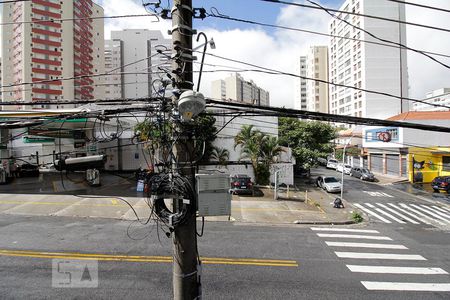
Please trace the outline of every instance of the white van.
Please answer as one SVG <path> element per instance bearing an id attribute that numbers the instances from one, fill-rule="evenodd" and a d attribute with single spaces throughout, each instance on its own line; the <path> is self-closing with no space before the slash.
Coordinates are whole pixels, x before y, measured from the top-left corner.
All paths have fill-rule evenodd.
<path id="1" fill-rule="evenodd" d="M 331 169 L 336 169 L 339 162 L 335 159 L 329 159 L 327 163 L 327 164 L 326 168 Z"/>

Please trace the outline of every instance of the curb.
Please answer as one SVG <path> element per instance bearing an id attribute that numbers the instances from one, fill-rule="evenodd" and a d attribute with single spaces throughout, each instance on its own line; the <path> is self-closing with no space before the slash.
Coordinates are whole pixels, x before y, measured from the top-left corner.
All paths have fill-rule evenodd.
<path id="1" fill-rule="evenodd" d="M 348 225 L 357 224 L 356 222 L 352 220 L 346 221 L 340 221 L 336 222 L 330 221 L 304 221 L 298 220 L 293 222 L 294 224 L 305 225 Z"/>

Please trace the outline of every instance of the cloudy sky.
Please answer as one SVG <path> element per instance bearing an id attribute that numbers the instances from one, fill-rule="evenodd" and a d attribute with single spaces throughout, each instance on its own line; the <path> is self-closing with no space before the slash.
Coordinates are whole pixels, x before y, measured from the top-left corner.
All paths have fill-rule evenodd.
<path id="1" fill-rule="evenodd" d="M 209 17 L 203 20 L 195 20 L 195 28 L 206 33 L 209 38 L 215 38 L 216 50 L 207 50 L 215 54 L 287 72 L 295 72 L 295 64 L 299 56 L 305 54 L 309 45 L 328 45 L 328 38 L 315 35 L 268 28 Z M 327 33 L 327 25 L 330 18 L 325 12 L 256 0 L 193 0 L 194 7 L 203 7 L 209 12 L 213 7 L 222 14 L 227 16 Z M 450 87 L 449 70 L 415 53 L 408 54 L 410 97 L 423 98 L 426 92 L 443 87 Z M 270 92 L 272 105 L 293 107 L 294 79 L 277 75 L 270 75 L 245 72 L 244 78 L 254 80 L 256 84 Z M 450 33 L 412 27 L 407 29 L 409 46 L 416 48 L 450 55 Z M 143 28 L 162 30 L 165 34 L 171 26 L 168 21 L 155 22 L 154 18 L 149 17 L 116 19 L 107 21 L 105 31 L 106 38 L 110 36 L 110 31 L 128 28 Z M 407 6 L 407 21 L 436 26 L 450 28 L 449 14 L 417 7 Z M 145 13 L 141 0 L 98 0 L 94 1 L 104 7 L 106 16 L 133 14 L 141 14 Z M 226 77 L 229 72 L 204 73 L 202 80 L 202 90 L 206 95 L 210 95 L 210 80 Z M 407 0 L 412 2 L 450 9 L 450 0 Z M 249 67 L 234 65 L 230 62 L 206 57 L 206 63 L 225 65 L 218 69 L 229 69 L 233 66 L 245 69 Z M 339 9 L 344 0 L 319 0 L 322 5 Z M 168 0 L 162 0 L 163 5 L 167 5 Z M 205 67 L 207 71 L 213 67 Z M 304 0 L 295 0 L 300 3 Z M 445 60 L 450 64 L 450 59 Z"/>

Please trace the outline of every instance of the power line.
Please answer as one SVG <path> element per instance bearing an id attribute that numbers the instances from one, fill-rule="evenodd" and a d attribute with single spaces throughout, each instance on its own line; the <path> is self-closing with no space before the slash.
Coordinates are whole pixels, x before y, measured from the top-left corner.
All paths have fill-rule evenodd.
<path id="1" fill-rule="evenodd" d="M 396 42 L 381 38 L 367 30 L 355 25 L 344 19 L 339 16 L 332 14 L 328 9 L 321 5 L 315 2 L 310 0 L 305 0 L 315 5 L 323 10 L 332 17 L 341 21 L 353 28 L 361 31 L 367 34 L 371 37 L 378 40 L 383 42 L 388 43 L 399 46 L 402 49 L 404 49 L 412 51 L 425 56 L 426 57 L 439 64 L 449 69 L 450 69 L 450 65 L 447 64 L 442 62 L 431 56 L 421 51 L 414 48 L 409 47 L 399 42 Z"/>
<path id="2" fill-rule="evenodd" d="M 408 128 L 431 131 L 443 132 L 450 133 L 450 128 L 441 126 L 412 123 L 388 120 L 384 120 L 371 118 L 363 118 L 357 117 L 316 112 L 291 109 L 283 108 L 260 106 L 238 103 L 220 101 L 208 98 L 209 106 L 214 105 L 224 107 L 236 107 L 248 109 L 247 112 L 256 113 L 262 115 L 268 115 L 284 117 L 299 117 L 309 119 L 325 121 L 330 121 L 342 123 L 367 125 L 374 126 L 384 126 Z M 243 111 L 238 112 L 243 115 Z"/>
<path id="3" fill-rule="evenodd" d="M 311 78 L 291 73 L 260 66 L 253 64 L 213 54 L 207 52 L 206 55 L 233 62 L 258 68 L 265 71 L 263 73 L 283 75 L 302 79 L 312 81 L 318 82 L 326 84 L 350 89 L 369 93 L 398 99 L 403 100 L 420 103 L 432 106 L 438 107 L 442 107 L 450 109 L 450 107 L 445 105 L 425 102 L 426 101 L 411 98 L 403 97 L 387 93 L 361 88 L 356 87 L 343 84 L 336 83 L 320 79 Z"/>
<path id="4" fill-rule="evenodd" d="M 450 29 L 428 25 L 411 22 L 404 21 L 400 20 L 377 16 L 358 13 L 350 11 L 344 11 L 330 8 L 326 7 L 326 9 L 332 12 L 364 17 L 385 21 L 399 23 L 413 26 L 426 28 L 446 32 L 450 32 Z M 259 1 L 275 3 L 294 6 L 312 9 L 320 10 L 322 9 L 318 7 L 313 5 L 299 4 L 301 3 L 283 1 L 279 0 L 259 0 Z"/>
<path id="5" fill-rule="evenodd" d="M 449 9 L 439 8 L 441 7 L 430 6 L 422 4 L 414 3 L 409 2 L 400 0 L 385 0 L 387 1 L 394 2 L 407 5 L 420 7 L 423 8 L 439 11 L 444 12 L 450 12 L 450 10 Z"/>
<path id="6" fill-rule="evenodd" d="M 255 25 L 267 27 L 287 30 L 305 33 L 323 36 L 348 40 L 355 41 L 381 46 L 399 49 L 404 48 L 398 46 L 389 44 L 355 38 L 337 35 L 303 29 L 285 26 L 279 25 L 270 24 L 256 21 L 243 19 L 227 16 L 214 14 L 210 14 L 209 17 L 212 17 L 227 20 Z M 449 58 L 450 58 L 450 55 L 440 53 L 421 50 L 416 49 L 416 50 L 427 54 Z"/>
<path id="7" fill-rule="evenodd" d="M 56 19 L 50 18 L 46 20 L 23 21 L 11 22 L 4 22 L 0 23 L 0 26 L 10 25 L 25 24 L 36 24 L 45 23 L 52 22 L 50 23 L 66 22 L 70 21 L 87 20 L 108 19 L 128 18 L 141 17 L 157 17 L 158 21 L 155 22 L 159 22 L 158 15 L 154 14 L 128 14 L 130 15 L 126 15 L 104 16 L 93 17 L 79 18 L 66 18 Z"/>

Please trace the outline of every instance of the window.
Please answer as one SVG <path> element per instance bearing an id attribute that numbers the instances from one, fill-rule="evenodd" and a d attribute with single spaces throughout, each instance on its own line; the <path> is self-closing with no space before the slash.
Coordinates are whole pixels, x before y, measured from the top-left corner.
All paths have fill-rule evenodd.
<path id="1" fill-rule="evenodd" d="M 445 171 L 450 171 L 450 156 L 443 156 L 442 159 L 442 170 Z"/>

